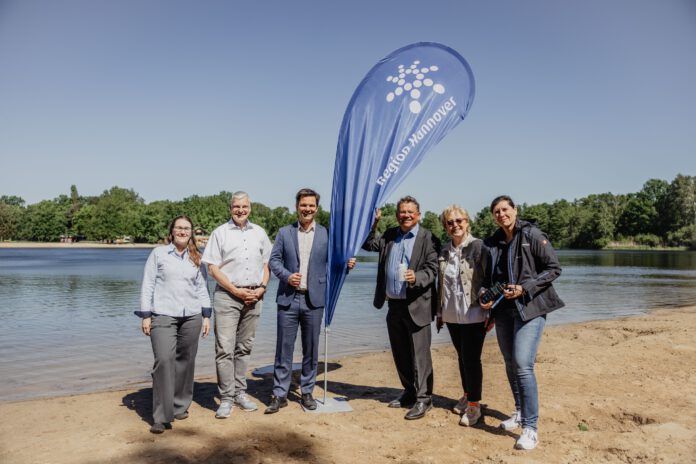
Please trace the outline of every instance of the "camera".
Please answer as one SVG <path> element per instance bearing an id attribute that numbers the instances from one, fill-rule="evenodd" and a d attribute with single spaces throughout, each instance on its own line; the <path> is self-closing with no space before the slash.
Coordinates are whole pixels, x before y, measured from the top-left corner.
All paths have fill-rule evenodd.
<path id="1" fill-rule="evenodd" d="M 481 295 L 480 299 L 481 303 L 486 304 L 490 302 L 495 302 L 494 305 L 503 297 L 503 294 L 507 286 L 507 283 L 501 283 L 499 282 L 494 284 Z"/>

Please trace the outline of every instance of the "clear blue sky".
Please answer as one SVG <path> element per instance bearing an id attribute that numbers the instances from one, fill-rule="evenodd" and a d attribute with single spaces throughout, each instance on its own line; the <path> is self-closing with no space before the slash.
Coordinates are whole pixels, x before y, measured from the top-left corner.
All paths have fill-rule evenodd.
<path id="1" fill-rule="evenodd" d="M 510 193 L 520 204 L 579 198 L 595 192 L 637 192 L 649 177 L 671 181 L 677 173 L 696 175 L 696 4 L 693 0 L 477 1 L 265 1 L 259 2 L 142 0 L 0 0 L 0 194 L 20 195 L 30 204 L 68 192 L 73 183 L 82 195 L 97 195 L 114 185 L 133 189 L 148 201 L 241 190 L 269 206 L 292 206 L 295 190 L 308 185 L 323 193 L 322 205 L 328 209 L 338 129 L 347 104 L 357 84 L 378 60 L 407 43 L 436 40 L 455 49 L 469 61 L 476 78 L 476 98 L 467 119 L 433 149 L 390 201 L 405 193 L 416 195 L 424 209 L 436 211 L 455 201 L 475 213 L 500 193 Z"/>

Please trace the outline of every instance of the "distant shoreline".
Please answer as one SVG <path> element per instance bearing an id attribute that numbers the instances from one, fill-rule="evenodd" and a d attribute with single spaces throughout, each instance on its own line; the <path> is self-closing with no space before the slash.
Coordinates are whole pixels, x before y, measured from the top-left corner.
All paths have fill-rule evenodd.
<path id="1" fill-rule="evenodd" d="M 44 248 L 77 249 L 99 248 L 106 249 L 123 249 L 146 248 L 154 248 L 160 244 L 134 243 L 136 244 L 110 244 L 95 242 L 78 242 L 72 243 L 50 242 L 0 242 L 0 249 L 7 248 L 25 248 L 29 249 Z"/>
<path id="2" fill-rule="evenodd" d="M 12 241 L 10 242 L 0 241 L 0 249 L 46 249 L 50 248 L 71 249 L 88 249 L 92 248 L 97 249 L 124 249 L 147 248 L 153 248 L 162 244 L 160 243 L 151 244 L 147 243 L 111 244 L 87 241 L 70 243 L 52 242 L 46 242 Z M 632 246 L 623 244 L 612 246 L 608 246 L 601 251 L 690 251 L 684 247 L 662 247 Z M 578 251 L 578 249 L 558 249 L 565 251 Z M 364 261 L 371 261 L 371 259 L 367 259 Z M 366 258 L 362 256 L 359 258 Z"/>

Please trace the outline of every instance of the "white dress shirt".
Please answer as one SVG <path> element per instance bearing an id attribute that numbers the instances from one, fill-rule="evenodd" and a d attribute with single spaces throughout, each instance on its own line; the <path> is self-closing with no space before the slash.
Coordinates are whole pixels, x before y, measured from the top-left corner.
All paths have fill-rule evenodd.
<path id="1" fill-rule="evenodd" d="M 308 268 L 311 251 L 313 244 L 315 229 L 315 222 L 313 221 L 306 230 L 302 228 L 302 225 L 298 223 L 298 237 L 299 259 L 299 271 L 301 275 L 301 279 L 299 289 L 303 290 L 307 290 L 307 282 Z"/>
<path id="2" fill-rule="evenodd" d="M 263 273 L 264 265 L 268 263 L 272 247 L 271 243 L 265 231 L 259 226 L 248 221 L 242 229 L 231 219 L 214 230 L 209 239 L 202 257 L 204 263 L 216 265 L 226 276 L 232 284 L 238 287 L 257 286 L 263 284 Z"/>
<path id="3" fill-rule="evenodd" d="M 479 323 L 485 321 L 486 315 L 477 303 L 469 306 L 462 281 L 462 269 L 461 267 L 463 243 L 456 247 L 450 242 L 445 250 L 448 254 L 448 258 L 443 277 L 443 281 L 442 310 L 441 315 L 443 322 L 461 324 Z"/>

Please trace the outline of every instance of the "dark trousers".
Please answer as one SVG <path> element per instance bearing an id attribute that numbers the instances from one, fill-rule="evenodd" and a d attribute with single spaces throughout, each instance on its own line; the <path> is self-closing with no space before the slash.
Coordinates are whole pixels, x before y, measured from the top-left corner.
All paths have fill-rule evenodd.
<path id="1" fill-rule="evenodd" d="M 293 357 L 298 328 L 300 327 L 303 358 L 300 382 L 301 394 L 312 393 L 315 385 L 319 358 L 318 353 L 320 333 L 324 307 L 310 308 L 307 303 L 306 294 L 296 293 L 290 306 L 278 305 L 277 322 L 277 338 L 274 368 L 274 381 L 273 394 L 277 397 L 287 397 L 291 381 Z"/>
<path id="2" fill-rule="evenodd" d="M 202 315 L 198 315 L 183 317 L 173 317 L 162 315 L 153 315 L 150 336 L 154 357 L 154 364 L 152 372 L 153 384 L 153 422 L 158 423 L 165 423 L 174 421 L 174 415 L 186 412 L 191 404 L 193 396 L 195 361 L 202 324 Z"/>
<path id="3" fill-rule="evenodd" d="M 447 323 L 447 327 L 458 356 L 458 362 L 462 386 L 467 395 L 468 401 L 477 402 L 481 400 L 482 388 L 482 370 L 481 357 L 482 349 L 486 333 L 485 326 L 485 321 L 480 323 L 465 324 Z"/>
<path id="4" fill-rule="evenodd" d="M 398 300 L 388 300 L 389 309 L 386 320 L 392 353 L 398 374 L 407 396 L 420 400 L 430 399 L 433 388 L 433 372 L 430 348 L 431 344 L 431 328 L 429 324 L 422 327 L 415 324 L 410 316 L 406 302 Z"/>

